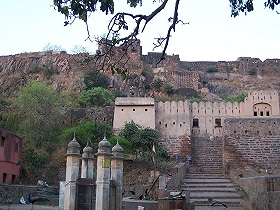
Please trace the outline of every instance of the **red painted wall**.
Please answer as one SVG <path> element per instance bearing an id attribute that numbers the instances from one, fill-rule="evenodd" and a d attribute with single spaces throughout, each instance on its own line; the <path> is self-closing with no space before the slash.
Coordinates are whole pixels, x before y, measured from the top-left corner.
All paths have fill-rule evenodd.
<path id="1" fill-rule="evenodd" d="M 12 184 L 16 183 L 19 178 L 20 172 L 22 145 L 23 140 L 18 136 L 14 134 L 4 130 L 0 128 L 0 183 L 8 184 Z"/>

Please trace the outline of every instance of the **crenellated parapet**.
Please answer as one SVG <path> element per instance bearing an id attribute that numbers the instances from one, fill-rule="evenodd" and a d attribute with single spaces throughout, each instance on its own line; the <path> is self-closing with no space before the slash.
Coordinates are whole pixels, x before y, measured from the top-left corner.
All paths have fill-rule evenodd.
<path id="1" fill-rule="evenodd" d="M 201 102 L 199 103 L 195 102 L 191 103 L 187 101 L 171 102 L 160 102 L 156 103 L 156 127 L 160 132 L 162 136 L 178 137 L 183 135 L 186 133 L 199 136 L 208 136 L 212 135 L 217 136 L 222 136 L 222 128 L 224 124 L 224 120 L 228 118 L 260 118 L 279 117 L 279 97 L 277 91 L 250 91 L 244 102 Z"/>

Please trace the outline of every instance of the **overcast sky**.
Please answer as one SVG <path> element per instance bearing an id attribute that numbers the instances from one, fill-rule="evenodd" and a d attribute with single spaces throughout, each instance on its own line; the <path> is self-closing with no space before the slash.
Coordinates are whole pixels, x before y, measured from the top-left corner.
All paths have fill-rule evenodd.
<path id="1" fill-rule="evenodd" d="M 178 54 L 183 61 L 232 61 L 242 56 L 258 58 L 262 60 L 269 58 L 280 58 L 280 16 L 276 12 L 268 9 L 264 9 L 263 0 L 255 0 L 255 11 L 246 16 L 243 14 L 236 18 L 230 16 L 229 0 L 181 0 L 180 5 L 179 18 L 185 22 L 190 22 L 189 26 L 177 24 L 176 33 L 172 33 L 172 37 L 167 52 L 169 54 Z M 96 48 L 96 44 L 89 41 L 84 41 L 87 37 L 86 28 L 82 21 L 77 21 L 71 25 L 66 27 L 62 26 L 65 18 L 51 7 L 52 0 L 0 0 L 0 6 L 1 10 L 0 15 L 0 55 L 19 54 L 17 53 L 42 51 L 43 47 L 48 43 L 59 45 L 63 47 L 69 54 L 74 45 L 81 45 L 86 47 L 89 52 L 95 52 Z M 146 28 L 144 33 L 140 36 L 144 55 L 153 50 L 153 37 L 165 36 L 168 25 L 167 18 L 172 16 L 173 3 L 171 2 L 167 7 L 166 11 L 160 16 L 154 19 Z M 91 35 L 102 35 L 106 33 L 109 17 L 96 13 L 90 17 L 89 27 Z M 137 13 L 143 12 L 147 15 L 158 4 L 154 5 L 146 2 L 152 2 L 152 0 L 144 0 L 142 8 L 133 11 Z M 127 11 L 126 0 L 118 0 L 119 5 L 116 5 L 116 11 L 121 9 Z M 162 51 L 159 47 L 156 52 Z"/>

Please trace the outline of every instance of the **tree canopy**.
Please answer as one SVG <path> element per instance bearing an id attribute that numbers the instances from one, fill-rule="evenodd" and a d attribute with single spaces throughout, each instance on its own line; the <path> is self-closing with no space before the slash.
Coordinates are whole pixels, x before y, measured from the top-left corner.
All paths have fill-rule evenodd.
<path id="1" fill-rule="evenodd" d="M 169 158 L 167 153 L 165 149 L 161 147 L 158 143 L 159 136 L 159 132 L 151 128 L 144 128 L 137 124 L 132 121 L 133 122 L 127 123 L 126 123 L 124 128 L 121 130 L 120 135 L 127 139 L 128 141 L 132 143 L 132 150 L 135 154 L 137 159 L 138 154 L 141 154 L 141 158 L 142 160 L 151 161 L 151 156 L 152 148 L 153 144 L 157 149 L 157 159 L 161 161 L 168 160 Z"/>
<path id="2" fill-rule="evenodd" d="M 83 90 L 81 94 L 78 99 L 78 103 L 83 107 L 104 107 L 110 105 L 110 103 L 114 101 L 115 98 L 113 94 L 108 90 L 101 87 L 97 87 L 89 90 Z"/>

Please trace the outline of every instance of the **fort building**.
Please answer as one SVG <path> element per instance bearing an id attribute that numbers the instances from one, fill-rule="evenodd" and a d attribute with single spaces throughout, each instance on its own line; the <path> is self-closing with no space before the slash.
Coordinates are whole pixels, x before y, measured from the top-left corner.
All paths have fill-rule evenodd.
<path id="1" fill-rule="evenodd" d="M 250 91 L 244 101 L 240 103 L 234 102 L 209 102 L 191 103 L 188 101 L 171 101 L 155 103 L 153 98 L 141 98 L 137 97 L 123 98 L 116 98 L 114 117 L 113 128 L 116 131 L 124 127 L 125 123 L 132 121 L 142 126 L 154 128 L 159 132 L 161 136 L 159 141 L 168 151 L 171 156 L 179 155 L 182 158 L 186 158 L 187 155 L 191 155 L 191 139 L 198 138 L 212 139 L 213 138 L 221 138 L 225 132 L 225 120 L 234 118 L 237 119 L 251 119 L 260 120 L 280 118 L 279 101 L 279 95 L 277 91 Z"/>
<path id="2" fill-rule="evenodd" d="M 19 178 L 20 174 L 21 158 L 22 146 L 23 140 L 18 136 L 14 134 L 0 128 L 0 183 L 7 184 L 15 184 Z"/>

